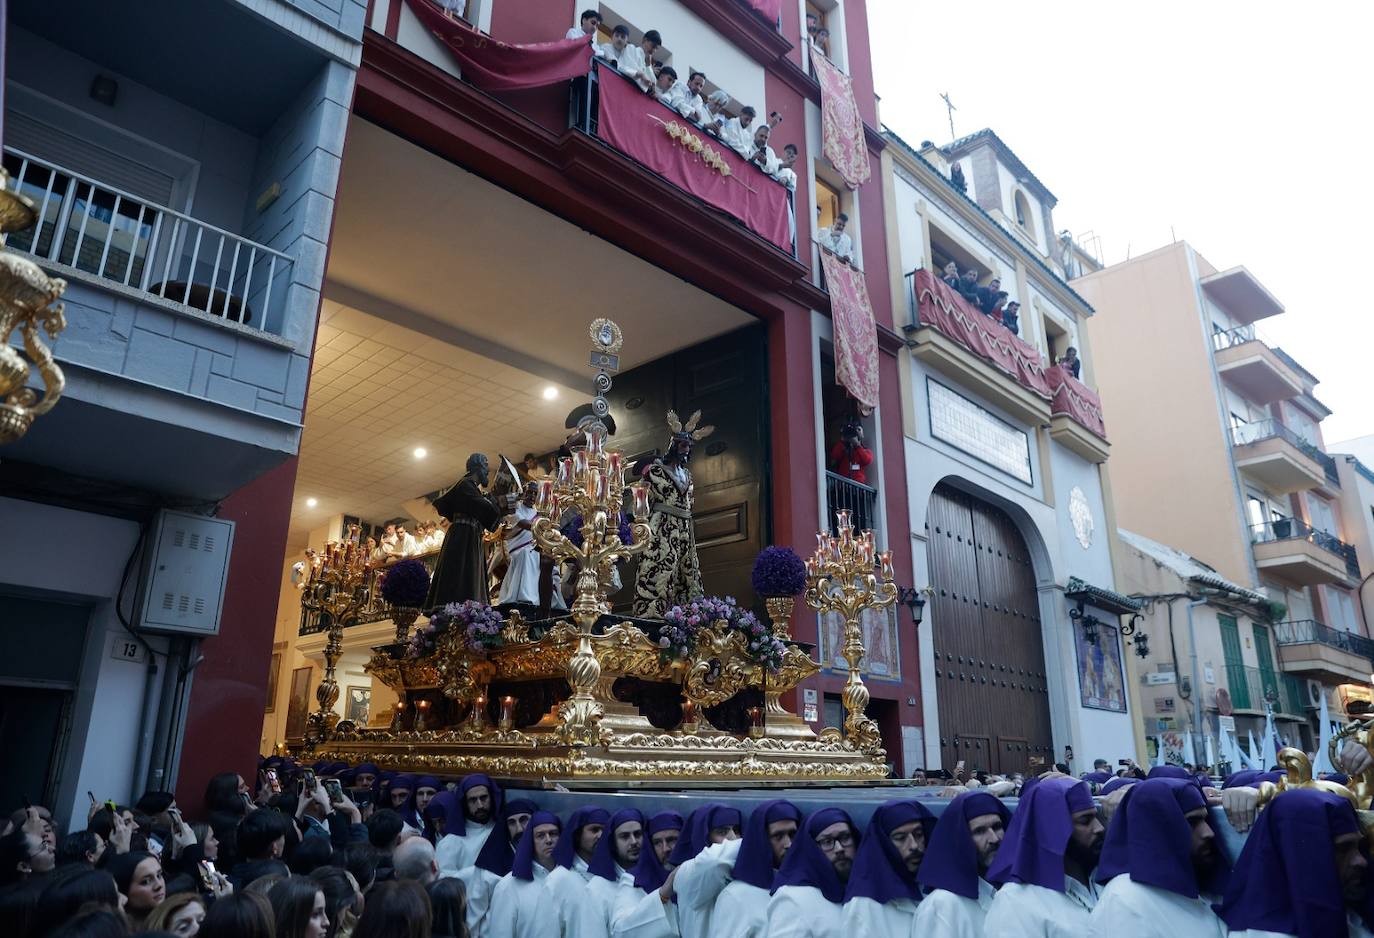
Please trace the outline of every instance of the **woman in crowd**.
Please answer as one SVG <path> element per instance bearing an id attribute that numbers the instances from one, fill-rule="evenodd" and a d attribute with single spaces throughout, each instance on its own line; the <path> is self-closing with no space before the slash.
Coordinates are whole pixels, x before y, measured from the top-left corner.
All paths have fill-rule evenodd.
<path id="1" fill-rule="evenodd" d="M 120 892 L 126 897 L 125 912 L 134 928 L 141 928 L 149 914 L 166 897 L 165 886 L 160 860 L 149 852 L 131 851 L 113 858 L 108 865 L 108 870 L 112 874 Z"/>
<path id="2" fill-rule="evenodd" d="M 353 934 L 353 938 L 431 938 L 431 903 L 424 888 L 414 881 L 392 881 L 379 884 L 368 897 L 367 906 Z"/>
<path id="3" fill-rule="evenodd" d="M 249 891 L 227 896 L 214 902 L 201 922 L 197 938 L 275 938 L 273 910 L 266 897 Z"/>
<path id="4" fill-rule="evenodd" d="M 345 869 L 335 866 L 324 866 L 313 871 L 310 876 L 324 894 L 326 914 L 329 922 L 326 938 L 350 938 L 356 925 L 357 918 L 365 907 L 364 897 L 353 875 Z"/>
<path id="5" fill-rule="evenodd" d="M 100 905 L 118 913 L 123 903 L 114 878 L 107 872 L 84 868 L 80 865 L 72 865 L 56 872 L 49 878 L 38 895 L 29 930 L 31 936 L 47 935 L 89 905 Z"/>
<path id="6" fill-rule="evenodd" d="M 330 922 L 327 915 L 325 898 L 321 886 L 313 879 L 303 876 L 291 876 L 276 883 L 267 895 L 274 911 L 276 938 L 326 938 Z"/>
<path id="7" fill-rule="evenodd" d="M 466 925 L 466 899 L 465 890 L 462 880 L 454 877 L 445 877 L 437 880 L 427 887 L 431 907 L 432 938 L 468 938 L 468 931 Z"/>
<path id="8" fill-rule="evenodd" d="M 153 910 L 146 920 L 146 931 L 162 931 L 187 938 L 198 935 L 202 923 L 206 914 L 206 903 L 197 893 L 184 892 L 169 896 Z"/>

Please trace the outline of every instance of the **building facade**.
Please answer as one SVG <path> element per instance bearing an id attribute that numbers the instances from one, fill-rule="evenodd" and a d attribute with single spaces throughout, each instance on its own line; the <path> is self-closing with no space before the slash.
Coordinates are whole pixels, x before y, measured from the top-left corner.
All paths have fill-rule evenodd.
<path id="1" fill-rule="evenodd" d="M 27 714 L 22 735 L 4 740 L 20 767 L 6 776 L 8 803 L 42 799 L 59 819 L 84 816 L 87 790 L 118 801 L 178 782 L 186 802 L 197 803 L 208 776 L 227 767 L 250 773 L 266 680 L 276 582 L 298 447 L 345 124 L 361 49 L 363 3 L 214 0 L 191 8 L 173 1 L 121 6 L 9 2 L 5 66 L 4 163 L 12 187 L 32 200 L 40 223 L 9 236 L 7 248 L 66 281 L 66 328 L 52 345 L 68 382 L 63 400 L 2 454 L 0 510 L 7 527 L 28 535 L 6 540 L 0 594 L 5 630 L 5 712 Z M 210 579 L 162 587 L 158 571 L 178 563 Z"/>
<path id="2" fill-rule="evenodd" d="M 894 324 L 908 339 L 899 369 L 914 581 L 929 592 L 919 644 L 922 681 L 921 724 L 913 729 L 928 766 L 1026 772 L 1067 760 L 1076 772 L 1118 751 L 1130 724 L 1119 617 L 1136 606 L 1115 589 L 1109 535 L 1115 524 L 1105 463 L 1111 450 L 1094 384 L 1099 368 L 1083 329 L 1094 308 L 1065 281 L 1061 246 L 1052 224 L 1053 195 L 992 131 L 984 130 L 942 148 L 926 143 L 916 150 L 891 134 L 883 155 Z M 1020 306 L 1019 317 L 990 316 L 939 280 L 949 266 L 976 274 L 976 284 L 1004 291 Z M 1078 353 L 1080 373 L 1058 364 L 1072 346 Z"/>
<path id="3" fill-rule="evenodd" d="M 1186 242 L 1179 242 L 1074 280 L 1074 287 L 1102 311 L 1089 325 L 1102 400 L 1113 416 L 1116 508 L 1121 527 L 1197 559 L 1229 582 L 1265 595 L 1271 603 L 1269 622 L 1256 621 L 1250 631 L 1222 628 L 1220 657 L 1203 657 L 1202 667 L 1217 676 L 1217 685 L 1204 684 L 1194 731 L 1216 734 L 1216 718 L 1225 714 L 1224 690 L 1236 712 L 1263 711 L 1266 699 L 1291 738 L 1311 748 L 1320 697 L 1342 682 L 1368 680 L 1374 646 L 1358 614 L 1359 557 L 1346 536 L 1341 504 L 1349 493 L 1337 461 L 1325 451 L 1319 422 L 1330 413 L 1313 394 L 1317 379 L 1257 331 L 1255 322 L 1283 313 L 1283 305 L 1244 266 L 1219 271 Z M 1222 674 L 1243 675 L 1258 667 L 1258 689 L 1223 682 Z M 1145 718 L 1169 719 L 1169 713 L 1151 713 L 1147 704 Z"/>
<path id="4" fill-rule="evenodd" d="M 299 739 L 323 671 L 324 638 L 302 616 L 293 570 L 307 547 L 320 547 L 354 522 L 380 534 L 389 520 L 409 525 L 436 517 L 427 497 L 460 477 L 469 452 L 546 460 L 566 437 L 565 415 L 592 395 L 586 355 L 588 322 L 605 315 L 624 329 L 623 361 L 609 396 L 617 446 L 636 457 L 664 449 L 668 434 L 664 413 L 701 411 L 716 431 L 694 452 L 695 522 L 706 591 L 754 604 L 748 576 L 755 552 L 769 544 L 791 545 L 805 555 L 838 507 L 858 511 L 906 570 L 911 558 L 897 357 L 901 345 L 888 304 L 883 188 L 876 172 L 881 151 L 862 0 L 782 4 L 777 22 L 738 0 L 619 4 L 468 2 L 466 24 L 504 43 L 532 43 L 562 38 L 588 5 L 602 16 L 599 44 L 623 24 L 635 44 L 651 29 L 663 36 L 657 62 L 706 74 L 706 91 L 725 91 L 731 115 L 746 105 L 781 118 L 770 145 L 797 147 L 787 237 L 770 238 L 735 206 L 712 206 L 623 146 L 610 130 L 610 109 L 623 99 L 627 81 L 601 64 L 585 79 L 518 91 L 483 91 L 469 82 L 416 0 L 376 0 L 370 5 L 327 272 L 288 541 L 278 558 L 274 696 L 260 734 L 263 752 Z M 855 267 L 866 273 L 877 324 L 877 407 L 861 409 L 837 380 L 835 337 L 816 232 L 846 214 Z M 917 648 L 902 608 L 868 622 L 870 709 L 897 770 L 921 763 L 903 727 L 920 725 Z M 830 30 L 830 60 L 849 75 L 873 172 L 871 181 L 852 189 L 822 154 L 820 92 L 803 29 L 809 11 Z M 395 698 L 362 669 L 374 646 L 394 633 L 383 609 L 345 630 L 338 714 L 385 726 Z M 825 666 L 796 703 L 815 728 L 842 723 L 840 629 L 799 608 L 792 629 Z M 861 483 L 833 471 L 829 452 L 851 422 L 861 423 L 875 458 Z M 767 194 L 779 184 L 746 166 L 737 177 L 750 192 Z M 612 596 L 618 611 L 628 606 L 632 588 Z"/>

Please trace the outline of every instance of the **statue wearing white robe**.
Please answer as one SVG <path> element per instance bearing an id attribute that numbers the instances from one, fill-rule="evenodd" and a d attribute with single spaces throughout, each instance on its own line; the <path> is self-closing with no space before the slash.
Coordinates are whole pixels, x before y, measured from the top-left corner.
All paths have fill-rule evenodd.
<path id="1" fill-rule="evenodd" d="M 551 896 L 545 886 L 550 872 L 535 862 L 532 866 L 533 880 L 517 879 L 512 873 L 503 876 L 492 891 L 487 915 L 486 938 L 543 938 L 560 935 L 560 926 L 556 909 Z"/>
<path id="2" fill-rule="evenodd" d="M 997 893 L 986 916 L 984 929 L 986 938 L 1089 938 L 1092 934 L 1090 917 L 1099 893 L 1095 884 L 1086 885 L 1071 877 L 1065 876 L 1065 892 L 1059 892 L 1041 886 L 1007 882 Z"/>
<path id="3" fill-rule="evenodd" d="M 539 515 L 534 508 L 518 502 L 512 513 L 507 516 L 506 537 L 504 543 L 508 561 L 498 598 L 498 605 L 513 603 L 535 606 L 539 606 L 539 583 L 541 556 L 535 547 L 532 531 L 521 524 L 532 525 Z"/>
<path id="4" fill-rule="evenodd" d="M 985 917 L 997 892 L 991 884 L 980 878 L 978 882 L 978 899 L 971 899 L 946 889 L 935 889 L 927 894 L 917 908 L 907 938 L 926 938 L 937 935 L 941 938 L 983 938 L 985 931 Z"/>
<path id="5" fill-rule="evenodd" d="M 766 938 L 840 938 L 844 937 L 843 904 L 829 901 L 816 886 L 780 886 L 772 895 L 768 906 Z"/>
<path id="6" fill-rule="evenodd" d="M 1154 886 L 1134 882 L 1127 872 L 1113 877 L 1102 890 L 1091 914 L 1091 930 L 1094 935 L 1116 936 L 1158 934 L 1174 938 L 1226 938 L 1227 928 L 1213 911 L 1208 897 L 1192 898 Z"/>

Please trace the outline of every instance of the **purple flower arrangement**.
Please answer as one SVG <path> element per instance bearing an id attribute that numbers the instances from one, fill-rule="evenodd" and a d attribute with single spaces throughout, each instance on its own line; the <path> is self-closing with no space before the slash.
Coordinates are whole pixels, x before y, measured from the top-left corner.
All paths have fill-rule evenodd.
<path id="1" fill-rule="evenodd" d="M 580 548 L 583 543 L 582 527 L 584 517 L 580 514 L 574 514 L 560 528 L 561 533 L 575 546 Z M 621 512 L 619 516 L 618 535 L 622 543 L 628 546 L 633 543 L 633 535 L 628 516 Z"/>
<path id="2" fill-rule="evenodd" d="M 682 660 L 690 654 L 695 645 L 698 633 L 718 620 L 725 620 L 728 630 L 741 632 L 747 640 L 747 650 L 750 659 L 774 672 L 781 666 L 787 646 L 772 635 L 771 630 L 750 611 L 741 609 L 734 598 L 722 597 L 705 597 L 683 605 L 674 606 L 665 614 L 663 626 L 659 630 L 660 657 L 666 661 Z"/>
<path id="3" fill-rule="evenodd" d="M 390 605 L 400 607 L 419 607 L 424 605 L 430 586 L 430 574 L 422 562 L 415 559 L 406 559 L 387 568 L 381 580 L 380 589 L 382 599 Z"/>
<path id="4" fill-rule="evenodd" d="M 425 626 L 417 627 L 409 645 L 408 653 L 410 657 L 423 657 L 434 652 L 436 635 L 453 628 L 461 629 L 464 634 L 464 641 L 468 648 L 475 651 L 490 649 L 502 643 L 501 631 L 504 623 L 500 614 L 492 606 L 471 600 L 460 603 L 450 603 L 432 615 Z"/>
<path id="5" fill-rule="evenodd" d="M 793 597 L 804 591 L 806 584 L 806 574 L 805 565 L 801 558 L 789 547 L 768 546 L 757 555 L 752 572 L 751 581 L 755 592 L 764 597 Z"/>

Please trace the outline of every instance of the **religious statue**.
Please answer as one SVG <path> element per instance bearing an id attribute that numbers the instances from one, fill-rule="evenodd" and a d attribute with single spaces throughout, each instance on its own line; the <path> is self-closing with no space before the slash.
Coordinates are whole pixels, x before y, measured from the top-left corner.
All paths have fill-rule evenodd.
<path id="1" fill-rule="evenodd" d="M 489 462 L 484 454 L 472 454 L 467 458 L 465 475 L 454 485 L 439 495 L 433 503 L 435 510 L 450 522 L 435 568 L 425 609 L 433 611 L 453 602 L 473 600 L 483 603 L 489 602 L 483 532 L 494 530 L 501 516 L 512 507 L 513 497 L 485 495 L 481 489 L 489 480 Z"/>
<path id="2" fill-rule="evenodd" d="M 541 557 L 534 542 L 532 529 L 538 514 L 534 507 L 536 486 L 532 480 L 525 484 L 520 500 L 506 518 L 504 534 L 504 548 L 507 558 L 507 565 L 501 580 L 497 606 L 517 605 L 525 607 L 522 611 L 528 615 L 539 605 L 539 586 Z"/>
<path id="3" fill-rule="evenodd" d="M 650 543 L 639 562 L 634 609 L 635 616 L 661 619 L 671 607 L 701 596 L 703 592 L 692 514 L 694 498 L 693 480 L 688 465 L 694 444 L 714 431 L 714 426 L 697 426 L 702 414 L 697 410 L 684 426 L 671 409 L 666 418 L 672 433 L 666 455 L 653 461 L 643 473 L 650 490 Z"/>

